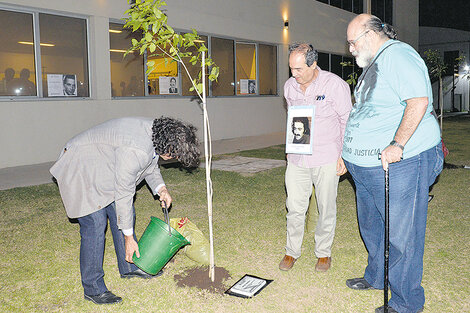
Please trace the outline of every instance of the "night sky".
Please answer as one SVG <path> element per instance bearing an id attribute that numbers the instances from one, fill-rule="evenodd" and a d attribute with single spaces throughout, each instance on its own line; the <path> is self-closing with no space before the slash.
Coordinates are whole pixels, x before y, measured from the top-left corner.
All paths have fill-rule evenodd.
<path id="1" fill-rule="evenodd" d="M 419 19 L 419 26 L 428 26 L 452 28 L 468 31 L 470 31 L 470 0 L 419 0 L 419 12 L 420 10 Z"/>

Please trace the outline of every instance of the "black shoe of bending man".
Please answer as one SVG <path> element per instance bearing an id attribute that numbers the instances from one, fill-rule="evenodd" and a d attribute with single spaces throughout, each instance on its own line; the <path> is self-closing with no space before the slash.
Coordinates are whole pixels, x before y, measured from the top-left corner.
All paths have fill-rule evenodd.
<path id="1" fill-rule="evenodd" d="M 113 294 L 112 292 L 108 291 L 105 292 L 99 295 L 91 296 L 85 294 L 84 297 L 85 300 L 91 301 L 96 304 L 113 304 L 122 302 L 122 298 Z"/>
<path id="2" fill-rule="evenodd" d="M 128 279 L 136 277 L 145 279 L 149 279 L 160 276 L 164 273 L 163 272 L 161 269 L 156 275 L 152 275 L 147 273 L 140 269 L 138 269 L 136 270 L 125 274 L 121 274 L 121 278 L 123 278 Z"/>
<path id="3" fill-rule="evenodd" d="M 365 290 L 376 289 L 371 285 L 362 277 L 360 278 L 355 278 L 346 280 L 346 285 L 350 288 L 356 290 Z"/>

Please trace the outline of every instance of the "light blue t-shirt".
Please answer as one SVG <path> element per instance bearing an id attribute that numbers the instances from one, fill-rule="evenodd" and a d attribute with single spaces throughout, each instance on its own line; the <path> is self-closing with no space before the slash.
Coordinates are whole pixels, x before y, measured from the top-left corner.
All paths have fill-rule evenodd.
<path id="1" fill-rule="evenodd" d="M 382 165 L 377 155 L 386 148 L 393 139 L 402 119 L 406 105 L 406 99 L 421 97 L 428 97 L 429 103 L 425 114 L 413 135 L 406 144 L 403 154 L 404 159 L 414 156 L 437 145 L 440 141 L 440 130 L 436 119 L 432 114 L 432 90 L 426 65 L 417 52 L 409 45 L 396 40 L 388 40 L 378 51 L 375 58 L 369 69 L 365 68 L 359 80 L 355 90 L 355 103 L 349 117 L 345 132 L 342 156 L 345 160 L 359 166 L 369 167 Z"/>

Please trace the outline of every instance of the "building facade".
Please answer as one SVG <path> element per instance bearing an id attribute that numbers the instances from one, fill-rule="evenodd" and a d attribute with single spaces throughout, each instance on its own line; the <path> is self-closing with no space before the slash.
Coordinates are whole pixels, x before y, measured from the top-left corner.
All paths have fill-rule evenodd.
<path id="1" fill-rule="evenodd" d="M 75 134 L 109 119 L 124 116 L 139 116 L 158 117 L 162 115 L 180 118 L 197 126 L 201 139 L 203 124 L 202 111 L 189 90 L 189 82 L 181 65 L 174 63 L 160 65 L 151 73 L 145 74 L 146 56 L 132 55 L 123 58 L 123 53 L 130 45 L 130 36 L 122 27 L 125 11 L 130 7 L 125 0 L 54 0 L 42 1 L 26 0 L 0 1 L 0 116 L 0 168 L 37 164 L 55 160 L 64 143 Z M 221 70 L 218 82 L 209 86 L 207 104 L 213 140 L 255 136 L 286 132 L 286 112 L 281 88 L 289 74 L 287 55 L 288 44 L 297 41 L 311 41 L 320 53 L 319 65 L 346 78 L 350 71 L 338 65 L 340 61 L 352 60 L 346 44 L 346 30 L 348 22 L 359 12 L 372 12 L 387 20 L 396 27 L 401 40 L 418 48 L 418 0 L 325 0 L 321 1 L 309 0 L 206 0 L 178 1 L 168 0 L 166 9 L 169 25 L 182 34 L 195 28 L 206 42 L 212 57 Z"/>
<path id="2" fill-rule="evenodd" d="M 470 101 L 470 68 L 470 32 L 461 30 L 436 27 L 419 27 L 419 53 L 424 56 L 425 51 L 433 50 L 438 51 L 447 68 L 443 76 L 443 100 L 444 104 L 443 109 L 444 112 L 468 112 Z M 433 84 L 433 101 L 435 109 L 439 109 L 439 84 L 436 80 Z M 458 63 L 454 60 L 460 57 L 464 57 L 463 62 Z"/>

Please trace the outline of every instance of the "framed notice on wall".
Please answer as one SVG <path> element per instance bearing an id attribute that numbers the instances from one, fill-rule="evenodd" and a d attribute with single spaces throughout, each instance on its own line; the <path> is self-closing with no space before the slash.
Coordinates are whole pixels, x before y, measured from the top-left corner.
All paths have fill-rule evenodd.
<path id="1" fill-rule="evenodd" d="M 60 97 L 69 96 L 77 96 L 77 80 L 76 75 L 72 74 L 46 74 L 47 82 L 47 92 L 49 97 L 55 97 L 62 96 Z"/>
<path id="2" fill-rule="evenodd" d="M 290 106 L 288 109 L 288 113 L 286 131 L 286 153 L 303 154 L 312 154 L 313 133 L 315 106 Z"/>

